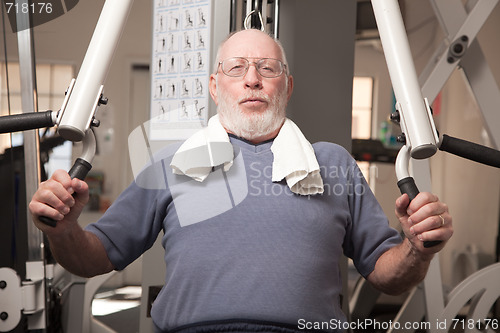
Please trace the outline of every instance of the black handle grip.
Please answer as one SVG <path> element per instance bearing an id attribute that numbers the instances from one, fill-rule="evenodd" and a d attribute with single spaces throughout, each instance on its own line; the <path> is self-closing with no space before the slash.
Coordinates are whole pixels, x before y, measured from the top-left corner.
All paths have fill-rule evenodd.
<path id="1" fill-rule="evenodd" d="M 402 194 L 406 193 L 409 196 L 410 202 L 419 194 L 419 191 L 413 178 L 411 177 L 407 177 L 398 181 L 397 184 Z M 424 241 L 423 243 L 424 247 L 429 248 L 437 245 L 443 242 L 439 240 L 435 241 Z"/>
<path id="2" fill-rule="evenodd" d="M 84 180 L 90 170 L 91 170 L 92 166 L 90 163 L 80 158 L 77 158 L 74 164 L 68 173 L 72 179 L 75 178 L 82 180 Z"/>
<path id="3" fill-rule="evenodd" d="M 44 216 L 39 216 L 38 219 L 45 224 L 50 226 L 52 227 L 56 227 L 57 223 L 57 221 L 51 218 Z"/>
<path id="4" fill-rule="evenodd" d="M 484 146 L 447 135 L 443 135 L 439 149 L 470 160 L 487 165 L 495 167 L 500 168 L 500 151 Z"/>
<path id="5" fill-rule="evenodd" d="M 35 112 L 20 114 L 5 116 L 0 117 L 0 133 L 8 133 L 21 131 L 41 128 L 50 127 L 54 126 L 54 122 L 52 118 L 52 112 L 54 111 L 48 110 L 50 111 L 39 112 Z"/>
<path id="6" fill-rule="evenodd" d="M 80 158 L 77 158 L 71 169 L 69 170 L 69 174 L 72 179 L 75 178 L 82 180 L 84 180 L 90 170 L 91 170 L 92 166 L 90 163 Z M 52 227 L 56 227 L 57 223 L 58 222 L 53 219 L 45 216 L 40 216 L 39 219 L 43 223 Z"/>
<path id="7" fill-rule="evenodd" d="M 407 177 L 398 181 L 397 184 L 400 190 L 401 194 L 405 194 L 404 193 L 408 194 L 410 201 L 410 202 L 419 194 L 419 190 L 413 178 L 411 177 Z"/>

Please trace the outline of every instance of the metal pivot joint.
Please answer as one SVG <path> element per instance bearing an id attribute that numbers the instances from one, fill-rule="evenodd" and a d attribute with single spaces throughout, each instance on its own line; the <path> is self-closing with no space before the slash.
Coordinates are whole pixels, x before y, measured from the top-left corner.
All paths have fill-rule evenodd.
<path id="1" fill-rule="evenodd" d="M 85 135 L 85 133 L 91 126 L 98 127 L 100 122 L 94 118 L 98 108 L 101 104 L 106 106 L 108 99 L 103 97 L 103 85 L 100 86 L 96 95 L 91 100 L 90 112 L 88 112 L 87 118 L 84 117 L 86 112 L 80 112 L 76 113 L 73 111 L 68 111 L 72 95 L 74 95 L 73 99 L 80 97 L 75 95 L 75 89 L 76 80 L 73 78 L 67 91 L 63 104 L 57 118 L 58 132 L 63 138 L 72 141 L 82 141 Z"/>
<path id="2" fill-rule="evenodd" d="M 449 48 L 447 61 L 451 64 L 462 58 L 465 54 L 467 50 L 469 42 L 469 39 L 465 34 L 457 39 L 451 44 Z"/>

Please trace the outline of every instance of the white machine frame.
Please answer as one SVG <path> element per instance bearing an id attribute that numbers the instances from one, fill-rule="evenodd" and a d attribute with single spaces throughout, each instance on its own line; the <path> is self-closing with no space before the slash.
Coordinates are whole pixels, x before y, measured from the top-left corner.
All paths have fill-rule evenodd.
<path id="1" fill-rule="evenodd" d="M 470 9 L 469 14 L 460 1 L 430 0 L 443 29 L 447 32 L 447 38 L 435 54 L 419 79 L 419 88 L 417 92 L 414 86 L 408 87 L 407 81 L 401 81 L 405 78 L 414 83 L 414 66 L 408 54 L 406 35 L 399 33 L 404 30 L 404 26 L 397 26 L 397 22 L 402 22 L 400 11 L 393 11 L 398 7 L 397 0 L 372 0 L 378 26 L 385 24 L 394 28 L 394 21 L 399 32 L 395 40 L 394 31 L 379 30 L 393 84 L 398 84 L 413 90 L 416 96 L 422 95 L 432 102 L 459 63 L 464 71 L 481 110 L 493 144 L 497 148 L 500 141 L 500 131 L 494 130 L 493 126 L 500 124 L 500 113 L 496 112 L 500 101 L 500 92 L 478 44 L 474 40 L 481 27 L 499 0 L 469 2 Z M 412 291 L 401 308 L 388 332 L 414 332 L 404 327 L 404 323 L 419 323 L 425 317 L 430 326 L 426 329 L 432 333 L 447 331 L 456 324 L 466 332 L 495 332 L 498 328 L 498 322 L 486 322 L 491 308 L 500 296 L 500 263 L 491 265 L 471 275 L 452 290 L 448 295 L 444 294 L 440 272 L 439 259 L 437 255 L 431 263 L 428 273 L 423 283 Z M 350 304 L 355 307 L 360 303 L 365 303 L 366 307 L 356 310 L 358 315 L 367 315 L 379 294 L 364 284 L 359 285 Z M 421 188 L 427 191 L 431 190 L 429 162 L 425 160 L 419 161 L 411 160 L 414 165 L 415 176 Z M 407 143 L 401 150 L 395 170 L 407 177 L 406 169 L 410 160 L 412 145 Z M 465 320 L 461 322 L 453 321 L 470 301 L 470 306 Z M 397 98 L 406 98 L 405 92 L 398 92 L 398 87 L 394 87 Z M 366 300 L 365 295 L 371 295 L 371 302 Z M 426 126 L 421 120 L 418 126 Z M 417 103 L 422 104 L 422 96 Z M 402 126 L 403 131 L 408 130 Z"/>
<path id="2" fill-rule="evenodd" d="M 106 0 L 102 10 L 77 78 L 71 82 L 60 110 L 51 125 L 57 125 L 58 132 L 64 138 L 71 141 L 83 141 L 84 152 L 80 159 L 90 165 L 95 153 L 96 143 L 91 126 L 97 126 L 94 115 L 99 104 L 108 102 L 102 98 L 103 86 L 108 70 L 134 0 Z M 42 234 L 34 225 L 29 212 L 27 212 L 28 248 L 28 260 L 26 264 L 26 277 L 23 282 L 12 269 L 0 269 L 0 299 L 0 332 L 9 331 L 15 328 L 21 319 L 21 313 L 27 315 L 29 330 L 48 328 L 47 317 L 47 309 L 48 289 L 58 282 L 52 273 L 55 269 L 54 265 L 47 263 L 44 257 L 44 243 Z M 35 75 L 32 28 L 29 13 L 20 11 L 16 15 L 18 31 L 17 35 L 20 66 L 22 109 L 27 110 L 25 119 L 28 123 L 30 115 L 37 112 Z M 39 142 L 38 129 L 24 131 L 26 187 L 26 197 L 28 203 L 36 191 L 40 180 L 39 151 Z M 79 314 L 81 322 L 72 321 L 67 325 L 74 325 L 70 331 L 75 332 L 79 329 L 83 332 L 110 332 L 111 330 L 93 320 L 90 310 L 91 299 L 96 290 L 95 281 L 103 281 L 103 277 L 87 280 L 84 295 L 84 310 Z M 28 4 L 28 0 L 16 0 L 16 8 Z M 74 286 L 75 282 L 70 282 L 68 286 Z M 74 166 L 78 166 L 78 159 Z"/>

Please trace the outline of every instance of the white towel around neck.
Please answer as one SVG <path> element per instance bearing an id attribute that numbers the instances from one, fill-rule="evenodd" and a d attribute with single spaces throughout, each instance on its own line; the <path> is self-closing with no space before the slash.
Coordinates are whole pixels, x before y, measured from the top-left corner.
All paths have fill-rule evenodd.
<path id="1" fill-rule="evenodd" d="M 272 168 L 272 182 L 278 182 L 285 178 L 291 192 L 302 195 L 311 195 L 323 193 L 323 184 L 318 163 L 312 146 L 294 122 L 287 118 L 271 146 L 274 157 Z M 219 121 L 218 115 L 214 115 L 208 122 L 208 126 L 195 133 L 183 143 L 174 155 L 170 165 L 175 174 L 187 175 L 195 180 L 202 182 L 210 173 L 215 166 L 223 165 L 224 171 L 228 171 L 232 165 L 234 157 L 233 148 L 226 131 Z"/>

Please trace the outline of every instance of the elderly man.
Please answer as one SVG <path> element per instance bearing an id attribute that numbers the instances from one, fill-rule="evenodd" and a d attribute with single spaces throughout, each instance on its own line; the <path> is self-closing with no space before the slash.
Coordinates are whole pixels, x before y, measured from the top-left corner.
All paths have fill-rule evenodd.
<path id="1" fill-rule="evenodd" d="M 47 234 L 55 258 L 68 270 L 81 276 L 91 276 L 126 267 L 152 245 L 161 230 L 164 234 L 162 241 L 167 269 L 165 285 L 153 305 L 152 316 L 158 332 L 302 332 L 301 323 L 340 321 L 346 320 L 340 309 L 341 284 L 338 263 L 342 253 L 352 258 L 359 272 L 376 287 L 389 294 L 398 294 L 419 283 L 425 275 L 430 261 L 452 235 L 452 220 L 446 205 L 429 193 L 421 193 L 410 203 L 407 194 L 396 199 L 396 213 L 406 237 L 402 240 L 397 232 L 388 226 L 388 222 L 351 156 L 338 145 L 327 143 L 309 144 L 300 131 L 285 115 L 286 106 L 294 88 L 282 46 L 264 33 L 256 30 L 245 30 L 232 35 L 220 45 L 215 71 L 210 78 L 210 93 L 218 108 L 218 115 L 210 119 L 208 126 L 179 146 L 168 148 L 156 165 L 160 171 L 141 176 L 165 183 L 164 188 L 150 189 L 139 176 L 122 194 L 101 219 L 84 230 L 78 226 L 77 219 L 88 199 L 88 188 L 85 182 L 70 178 L 66 172 L 57 171 L 50 180 L 41 184 L 30 205 L 37 227 Z M 47 216 L 59 221 L 54 229 L 38 221 L 38 216 Z M 423 241 L 442 240 L 439 245 L 425 249 Z"/>

